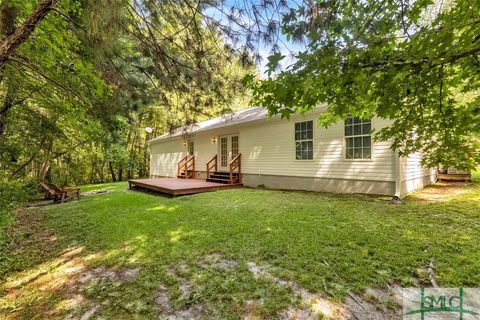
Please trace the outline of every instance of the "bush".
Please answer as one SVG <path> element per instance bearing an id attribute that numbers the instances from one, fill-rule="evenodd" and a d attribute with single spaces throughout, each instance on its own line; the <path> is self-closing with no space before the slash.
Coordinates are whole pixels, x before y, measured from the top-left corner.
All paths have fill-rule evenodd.
<path id="1" fill-rule="evenodd" d="M 29 197 L 38 192 L 36 184 L 34 181 L 29 180 L 27 181 L 0 181 L 0 215 L 8 213 L 15 207 L 20 203 L 25 202 Z"/>
<path id="2" fill-rule="evenodd" d="M 480 171 L 473 171 L 472 174 L 472 180 L 478 182 L 480 182 Z"/>
<path id="3" fill-rule="evenodd" d="M 4 265 L 2 264 L 8 264 L 9 258 L 8 246 L 11 240 L 6 233 L 6 229 L 13 221 L 13 215 L 11 214 L 16 207 L 30 198 L 30 197 L 38 192 L 35 181 L 30 180 L 26 181 L 12 181 L 0 180 L 0 275 Z"/>

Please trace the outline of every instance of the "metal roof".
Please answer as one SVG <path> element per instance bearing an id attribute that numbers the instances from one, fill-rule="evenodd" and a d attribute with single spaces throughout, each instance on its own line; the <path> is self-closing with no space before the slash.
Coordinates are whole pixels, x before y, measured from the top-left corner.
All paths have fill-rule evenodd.
<path id="1" fill-rule="evenodd" d="M 155 142 L 180 136 L 186 133 L 190 134 L 205 131 L 251 122 L 262 120 L 267 118 L 267 109 L 260 107 L 253 107 L 240 110 L 208 120 L 197 123 L 192 125 L 177 129 L 172 132 L 166 133 L 151 140 L 148 142 Z"/>

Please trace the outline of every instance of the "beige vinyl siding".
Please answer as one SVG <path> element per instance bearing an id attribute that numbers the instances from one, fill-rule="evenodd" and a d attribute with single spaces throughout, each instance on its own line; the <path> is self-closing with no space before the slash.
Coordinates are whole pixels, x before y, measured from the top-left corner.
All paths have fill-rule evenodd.
<path id="1" fill-rule="evenodd" d="M 182 137 L 169 140 L 151 144 L 151 153 L 150 176 L 173 177 L 177 176 L 177 164 L 181 159 L 187 155 L 187 147 L 183 145 L 185 140 Z M 190 140 L 194 142 L 194 152 L 196 164 L 196 170 L 201 171 L 205 171 L 206 163 L 217 153 L 217 145 L 211 142 L 211 136 L 203 135 L 202 136 L 190 137 Z"/>
<path id="2" fill-rule="evenodd" d="M 434 182 L 435 176 L 435 170 L 422 167 L 421 164 L 422 157 L 422 153 L 418 152 L 412 154 L 407 157 L 402 157 L 400 160 L 400 164 L 401 190 L 401 194 L 404 195 L 406 194 L 422 188 Z"/>
<path id="3" fill-rule="evenodd" d="M 282 175 L 304 177 L 315 177 L 382 181 L 395 181 L 395 169 L 394 152 L 389 149 L 390 144 L 386 142 L 373 143 L 371 160 L 346 160 L 344 145 L 344 125 L 342 121 L 326 129 L 317 126 L 318 115 L 312 115 L 304 118 L 297 117 L 289 122 L 285 120 L 268 122 L 263 124 L 246 128 L 240 131 L 240 151 L 242 155 L 242 168 L 245 173 L 268 175 Z M 294 122 L 314 120 L 314 153 L 313 160 L 295 160 Z M 386 125 L 385 120 L 375 119 L 372 122 L 373 127 L 378 129 Z"/>
<path id="4" fill-rule="evenodd" d="M 183 144 L 181 139 L 174 139 L 151 145 L 150 164 L 150 176 L 174 177 L 177 175 L 176 168 L 177 168 L 177 164 L 187 153 L 187 148 Z"/>
<path id="5" fill-rule="evenodd" d="M 255 123 L 233 126 L 201 133 L 192 138 L 195 143 L 196 171 L 205 171 L 206 164 L 218 151 L 218 136 L 224 134 L 239 134 L 239 150 L 242 155 L 242 172 L 246 174 L 345 179 L 372 181 L 395 181 L 395 153 L 389 149 L 390 144 L 386 142 L 372 142 L 372 160 L 346 160 L 344 145 L 344 123 L 340 122 L 326 129 L 317 126 L 318 113 L 313 113 L 305 117 L 293 117 L 290 121 L 275 119 L 260 120 Z M 182 147 L 182 139 L 177 139 L 162 141 L 152 144 L 152 152 L 151 175 L 166 176 L 174 176 L 176 172 L 176 164 L 186 153 L 186 147 Z M 314 153 L 313 160 L 295 160 L 294 122 L 314 120 Z M 385 120 L 372 119 L 372 127 L 378 129 L 388 124 Z M 213 137 L 217 138 L 217 144 L 210 142 Z"/>
<path id="6" fill-rule="evenodd" d="M 206 171 L 206 164 L 217 152 L 217 144 L 212 143 L 211 139 L 215 136 L 210 137 L 209 135 L 198 135 L 193 138 L 195 145 L 195 153 L 196 171 Z"/>

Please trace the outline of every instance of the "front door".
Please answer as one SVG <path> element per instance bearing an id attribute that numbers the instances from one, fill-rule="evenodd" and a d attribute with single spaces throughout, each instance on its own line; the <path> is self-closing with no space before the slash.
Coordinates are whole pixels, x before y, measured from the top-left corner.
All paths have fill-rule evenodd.
<path id="1" fill-rule="evenodd" d="M 229 163 L 234 157 L 238 155 L 239 151 L 239 139 L 238 135 L 227 135 L 219 137 L 219 167 L 220 171 L 229 171 Z"/>

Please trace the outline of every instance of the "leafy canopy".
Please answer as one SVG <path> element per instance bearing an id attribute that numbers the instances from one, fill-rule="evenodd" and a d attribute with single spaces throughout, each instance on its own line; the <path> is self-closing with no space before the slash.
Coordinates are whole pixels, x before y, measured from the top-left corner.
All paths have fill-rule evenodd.
<path id="1" fill-rule="evenodd" d="M 288 39 L 307 42 L 307 50 L 298 54 L 297 61 L 286 70 L 275 75 L 271 75 L 283 57 L 276 53 L 269 58 L 269 78 L 257 82 L 253 77 L 247 77 L 246 81 L 253 90 L 254 102 L 267 108 L 271 114 L 280 114 L 285 117 L 295 112 L 306 112 L 323 103 L 328 104 L 328 111 L 320 117 L 321 124 L 327 126 L 349 115 L 367 118 L 376 116 L 392 120 L 392 125 L 376 133 L 376 139 L 393 141 L 392 147 L 404 156 L 417 151 L 425 152 L 424 164 L 431 167 L 441 164 L 467 168 L 480 165 L 480 59 L 480 2 L 465 0 L 452 1 L 406 0 L 358 1 L 340 0 L 319 0 L 314 3 L 308 2 L 284 15 L 281 26 Z"/>

